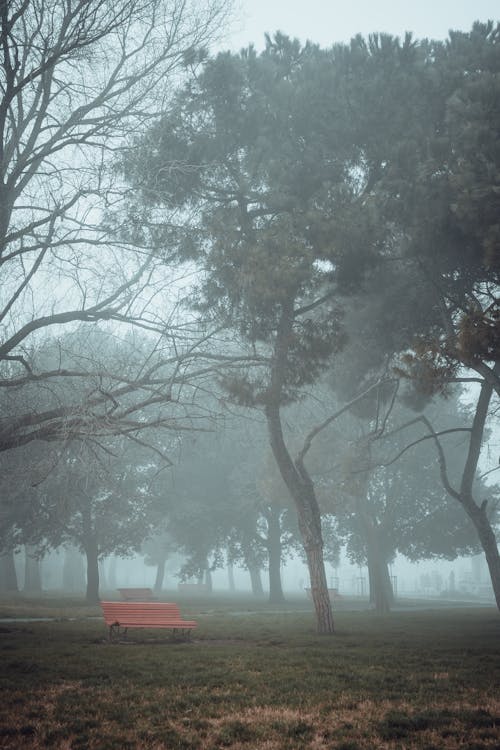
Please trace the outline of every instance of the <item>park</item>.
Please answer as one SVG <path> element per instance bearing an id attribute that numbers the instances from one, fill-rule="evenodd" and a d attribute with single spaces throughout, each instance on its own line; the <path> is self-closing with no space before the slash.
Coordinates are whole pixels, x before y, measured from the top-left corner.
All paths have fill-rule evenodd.
<path id="1" fill-rule="evenodd" d="M 2 662 L 0 716 L 0 748 L 66 748 L 200 750 L 267 748 L 279 750 L 298 748 L 334 748 L 338 750 L 460 748 L 467 750 L 498 747 L 500 732 L 500 658 L 498 644 L 500 624 L 494 608 L 481 606 L 433 607 L 427 602 L 411 602 L 391 615 L 380 616 L 354 600 L 339 602 L 336 614 L 337 632 L 334 640 L 315 633 L 312 604 L 304 598 L 297 598 L 280 607 L 228 595 L 208 598 L 180 597 L 182 616 L 196 619 L 197 627 L 189 641 L 162 630 L 131 630 L 126 638 L 110 643 L 100 610 L 77 599 L 50 597 L 0 602 Z"/>
<path id="2" fill-rule="evenodd" d="M 446 0 L 424 16 L 424 31 L 393 27 L 400 3 L 384 16 L 382 3 L 316 10 L 323 20 L 317 42 L 304 29 L 310 10 L 286 1 L 282 24 L 239 46 L 230 35 L 243 20 L 245 0 L 0 0 L 0 636 L 1 660 L 0 748 L 83 750 L 329 749 L 334 750 L 499 750 L 500 504 L 500 22 L 480 0 L 465 15 L 459 3 L 447 4 L 448 25 L 433 33 Z M 347 36 L 339 34 L 339 14 L 357 24 Z M 294 6 L 305 24 L 293 32 Z M 377 6 L 373 29 L 363 24 Z"/>

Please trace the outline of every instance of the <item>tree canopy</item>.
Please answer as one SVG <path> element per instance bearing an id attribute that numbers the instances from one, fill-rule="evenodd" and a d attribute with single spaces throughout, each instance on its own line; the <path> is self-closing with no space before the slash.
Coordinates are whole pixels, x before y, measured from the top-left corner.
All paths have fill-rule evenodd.
<path id="1" fill-rule="evenodd" d="M 442 388 L 468 364 L 494 385 L 496 344 L 492 338 L 479 361 L 464 354 L 463 335 L 475 299 L 490 337 L 496 325 L 491 252 L 494 229 L 464 228 L 466 199 L 465 175 L 471 173 L 471 117 L 485 120 L 482 159 L 495 142 L 484 107 L 491 76 L 496 74 L 498 29 L 477 23 L 470 34 L 453 34 L 446 43 L 375 35 L 326 50 L 276 35 L 259 55 L 252 47 L 237 54 L 223 53 L 204 61 L 196 78 L 181 89 L 167 114 L 138 141 L 132 158 L 124 164 L 125 175 L 136 187 L 143 217 L 164 222 L 163 240 L 176 247 L 179 259 L 195 259 L 203 276 L 192 302 L 238 333 L 246 343 L 268 357 L 268 368 L 224 381 L 231 396 L 243 405 L 262 405 L 267 418 L 271 446 L 285 482 L 296 504 L 304 545 L 311 556 L 310 569 L 321 569 L 322 563 L 312 559 L 322 548 L 317 497 L 303 460 L 293 461 L 283 436 L 280 408 L 299 396 L 304 385 L 313 383 L 346 341 L 342 318 L 356 313 L 364 328 L 348 327 L 350 335 L 373 352 L 349 377 L 349 399 L 361 392 L 371 367 L 374 372 L 400 353 L 409 375 L 415 369 L 427 395 Z M 476 196 L 485 212 L 495 194 L 496 176 L 485 189 L 486 166 L 474 188 L 483 185 Z M 173 211 L 182 211 L 185 221 L 181 230 L 168 221 Z M 474 324 L 473 337 L 480 342 L 482 324 Z"/>

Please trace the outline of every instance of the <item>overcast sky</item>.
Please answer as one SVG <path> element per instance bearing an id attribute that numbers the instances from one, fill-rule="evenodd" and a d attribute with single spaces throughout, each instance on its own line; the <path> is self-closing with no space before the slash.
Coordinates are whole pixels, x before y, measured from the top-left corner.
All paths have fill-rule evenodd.
<path id="1" fill-rule="evenodd" d="M 263 46 L 265 32 L 273 33 L 279 29 L 290 36 L 297 37 L 303 42 L 308 38 L 326 48 L 337 41 L 347 41 L 358 33 L 367 34 L 376 31 L 401 36 L 407 31 L 412 31 L 417 38 L 427 37 L 441 39 L 446 37 L 449 29 L 470 30 L 474 20 L 500 20 L 500 0 L 386 0 L 236 0 L 237 8 L 234 30 L 228 37 L 223 47 L 238 50 L 252 42 L 260 50 Z"/>

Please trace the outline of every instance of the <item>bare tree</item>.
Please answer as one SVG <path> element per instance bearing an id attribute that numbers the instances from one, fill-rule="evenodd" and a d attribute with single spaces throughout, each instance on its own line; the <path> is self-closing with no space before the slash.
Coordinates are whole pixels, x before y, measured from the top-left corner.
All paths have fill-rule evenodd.
<path id="1" fill-rule="evenodd" d="M 187 363 L 193 361 L 194 331 L 173 326 L 172 282 L 179 297 L 179 280 L 165 280 L 166 253 L 160 259 L 143 236 L 125 240 L 106 218 L 127 199 L 113 166 L 133 134 L 161 112 L 167 98 L 202 46 L 207 44 L 222 26 L 228 7 L 226 0 L 199 2 L 184 0 L 0 0 L 0 280 L 0 396 L 3 406 L 0 421 L 0 447 L 1 451 L 37 438 L 53 439 L 99 421 L 106 432 L 116 431 L 120 422 L 128 429 L 142 425 L 142 405 L 172 401 L 171 383 L 185 378 Z M 122 330 L 125 323 L 148 329 L 154 358 L 134 371 L 109 372 L 90 358 L 78 367 L 67 368 L 62 347 L 60 361 L 45 368 L 39 354 L 48 335 L 56 336 L 83 323 L 110 325 L 110 320 Z M 47 409 L 45 397 L 36 407 L 34 394 L 38 388 L 52 389 L 61 378 L 85 379 L 92 377 L 83 402 L 54 403 Z M 158 352 L 158 339 L 168 333 L 169 353 Z M 182 345 L 173 342 L 182 333 Z"/>

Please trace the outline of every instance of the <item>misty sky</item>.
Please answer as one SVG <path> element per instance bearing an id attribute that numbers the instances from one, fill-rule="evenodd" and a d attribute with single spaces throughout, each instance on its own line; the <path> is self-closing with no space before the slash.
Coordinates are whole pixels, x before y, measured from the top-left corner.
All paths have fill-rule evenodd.
<path id="1" fill-rule="evenodd" d="M 376 31 L 388 32 L 401 37 L 407 30 L 413 32 L 415 37 L 446 38 L 449 29 L 470 30 L 474 20 L 500 20 L 500 2 L 496 0 L 385 0 L 236 0 L 236 20 L 233 31 L 222 46 L 226 48 L 239 49 L 253 42 L 257 49 L 262 49 L 265 32 L 274 33 L 277 29 L 304 42 L 308 38 L 326 48 L 336 41 L 347 41 L 357 33 L 367 34 Z"/>

